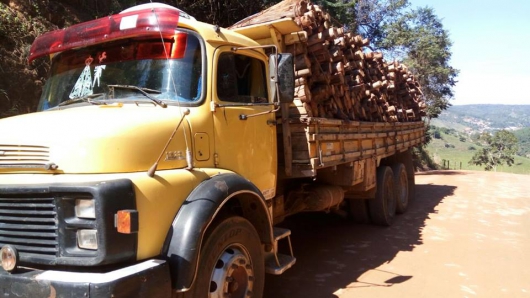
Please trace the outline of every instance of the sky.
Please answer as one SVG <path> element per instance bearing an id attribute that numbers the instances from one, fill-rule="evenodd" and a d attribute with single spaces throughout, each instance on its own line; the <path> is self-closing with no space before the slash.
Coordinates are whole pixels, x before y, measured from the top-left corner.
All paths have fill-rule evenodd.
<path id="1" fill-rule="evenodd" d="M 408 0 L 412 7 L 431 7 L 442 21 L 444 27 L 448 32 L 453 43 L 452 50 L 451 66 L 460 70 L 455 88 L 455 98 L 450 102 L 454 105 L 475 104 L 530 104 L 530 75 L 530 0 Z"/>

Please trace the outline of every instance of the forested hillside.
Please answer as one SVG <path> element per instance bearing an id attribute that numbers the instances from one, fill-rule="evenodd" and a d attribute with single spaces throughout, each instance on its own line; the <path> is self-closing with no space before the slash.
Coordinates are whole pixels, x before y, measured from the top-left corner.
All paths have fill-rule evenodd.
<path id="1" fill-rule="evenodd" d="M 432 139 L 426 148 L 432 159 L 443 168 L 445 162 L 445 167 L 478 170 L 484 167 L 468 164 L 473 155 L 483 147 L 484 143 L 480 139 L 482 135 L 486 133 L 493 134 L 504 129 L 512 133 L 517 139 L 517 150 L 513 167 L 505 166 L 500 166 L 499 171 L 517 173 L 530 174 L 530 105 L 463 105 L 461 106 L 452 106 L 441 114 L 439 118 L 432 120 L 430 132 Z"/>
<path id="2" fill-rule="evenodd" d="M 462 105 L 452 106 L 442 113 L 438 119 L 432 121 L 434 125 L 462 130 L 466 128 L 476 131 L 483 131 L 503 129 L 512 129 L 530 127 L 530 102 L 529 105 L 509 105 L 489 104 L 483 105 Z"/>
<path id="3" fill-rule="evenodd" d="M 35 109 L 42 86 L 45 80 L 49 64 L 47 59 L 40 59 L 28 66 L 27 59 L 30 45 L 37 36 L 45 32 L 61 28 L 100 16 L 119 11 L 124 7 L 128 7 L 133 1 L 123 1 L 123 5 L 116 1 L 58 0 L 54 1 L 38 0 L 0 0 L 0 117 L 30 112 Z"/>
<path id="4" fill-rule="evenodd" d="M 475 153 L 482 149 L 484 145 L 479 139 L 480 135 L 477 133 L 468 133 L 449 128 L 436 127 L 431 126 L 430 132 L 432 138 L 426 147 L 424 153 L 426 153 L 434 164 L 430 164 L 431 168 L 450 169 L 477 170 L 484 170 L 484 166 L 480 166 L 469 163 Z M 522 148 L 530 149 L 529 147 L 524 147 L 519 137 L 519 146 L 520 151 L 514 157 L 514 162 L 512 166 L 503 165 L 498 167 L 496 171 L 522 174 L 530 174 L 530 158 L 521 152 Z M 530 129 L 525 129 L 520 131 L 525 131 L 528 137 Z M 513 133 L 518 137 L 518 131 Z"/>
<path id="5" fill-rule="evenodd" d="M 518 138 L 519 142 L 519 149 L 518 154 L 522 156 L 526 156 L 526 157 L 530 158 L 530 127 L 527 127 L 522 129 L 514 131 L 515 136 Z"/>

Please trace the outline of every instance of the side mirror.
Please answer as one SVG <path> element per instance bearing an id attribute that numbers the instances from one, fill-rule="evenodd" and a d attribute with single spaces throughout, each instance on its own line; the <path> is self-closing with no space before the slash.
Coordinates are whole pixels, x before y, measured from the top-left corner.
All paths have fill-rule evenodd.
<path id="1" fill-rule="evenodd" d="M 269 62 L 271 78 L 271 90 L 274 97 L 275 98 L 277 94 L 276 87 L 278 85 L 279 94 L 279 98 L 275 100 L 277 100 L 281 103 L 292 103 L 294 99 L 294 75 L 293 58 L 292 54 L 286 53 L 279 53 L 278 55 L 272 54 L 270 56 Z M 278 62 L 276 67 L 276 57 L 278 58 Z M 279 83 L 276 85 L 276 80 Z"/>

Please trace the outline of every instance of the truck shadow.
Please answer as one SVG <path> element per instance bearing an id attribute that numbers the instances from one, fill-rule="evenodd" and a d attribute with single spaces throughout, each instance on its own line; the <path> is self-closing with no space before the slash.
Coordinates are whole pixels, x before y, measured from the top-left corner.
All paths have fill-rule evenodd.
<path id="1" fill-rule="evenodd" d="M 396 216 L 393 226 L 387 228 L 370 225 L 354 224 L 345 219 L 335 215 L 328 215 L 321 213 L 310 213 L 293 216 L 279 226 L 292 229 L 292 243 L 297 262 L 295 266 L 280 276 L 267 275 L 264 297 L 268 298 L 287 297 L 337 297 L 333 293 L 355 282 L 355 287 L 388 287 L 394 284 L 406 282 L 414 276 L 402 275 L 398 272 L 387 272 L 376 268 L 390 261 L 400 252 L 413 250 L 422 244 L 422 230 L 431 214 L 438 213 L 435 209 L 444 199 L 454 193 L 455 186 L 425 184 L 416 185 L 416 198 L 405 214 Z M 389 277 L 382 283 L 363 283 L 358 280 L 363 273 L 376 270 L 378 274 Z"/>

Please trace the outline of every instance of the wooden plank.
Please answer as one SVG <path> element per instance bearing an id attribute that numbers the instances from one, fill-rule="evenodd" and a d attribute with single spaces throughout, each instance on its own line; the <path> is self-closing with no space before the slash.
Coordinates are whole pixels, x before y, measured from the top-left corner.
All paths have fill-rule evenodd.
<path id="1" fill-rule="evenodd" d="M 387 148 L 385 147 L 380 148 L 376 149 L 376 154 L 378 155 L 383 154 L 387 152 Z"/>
<path id="2" fill-rule="evenodd" d="M 361 152 L 352 152 L 350 153 L 345 153 L 344 156 L 346 162 L 349 162 L 354 161 L 360 158 L 361 156 Z"/>
<path id="3" fill-rule="evenodd" d="M 292 157 L 293 161 L 296 160 L 309 160 L 311 157 L 308 150 L 302 151 L 304 150 L 293 150 L 292 153 Z"/>
<path id="4" fill-rule="evenodd" d="M 343 161 L 344 157 L 343 158 L 343 154 L 336 154 L 334 155 L 326 156 L 322 158 L 323 163 L 325 164 L 330 162 Z"/>
<path id="5" fill-rule="evenodd" d="M 352 152 L 359 152 L 360 148 L 360 145 L 358 141 L 344 141 L 343 145 L 344 151 L 345 153 Z"/>
<path id="6" fill-rule="evenodd" d="M 292 178 L 302 178 L 307 177 L 307 178 L 311 177 L 315 177 L 317 173 L 315 169 L 310 165 L 308 160 L 307 164 L 294 164 L 292 170 Z"/>
<path id="7" fill-rule="evenodd" d="M 372 140 L 368 139 L 365 140 L 362 140 L 361 143 L 361 150 L 365 150 L 366 149 L 374 147 L 372 145 Z"/>
<path id="8" fill-rule="evenodd" d="M 305 31 L 299 31 L 295 32 L 292 32 L 288 34 L 283 35 L 284 39 L 285 45 L 291 45 L 297 43 L 307 42 L 308 38 L 307 32 Z"/>
<path id="9" fill-rule="evenodd" d="M 364 156 L 371 155 L 375 153 L 375 150 L 373 149 L 369 149 L 367 150 L 363 150 L 362 152 L 362 156 Z"/>

